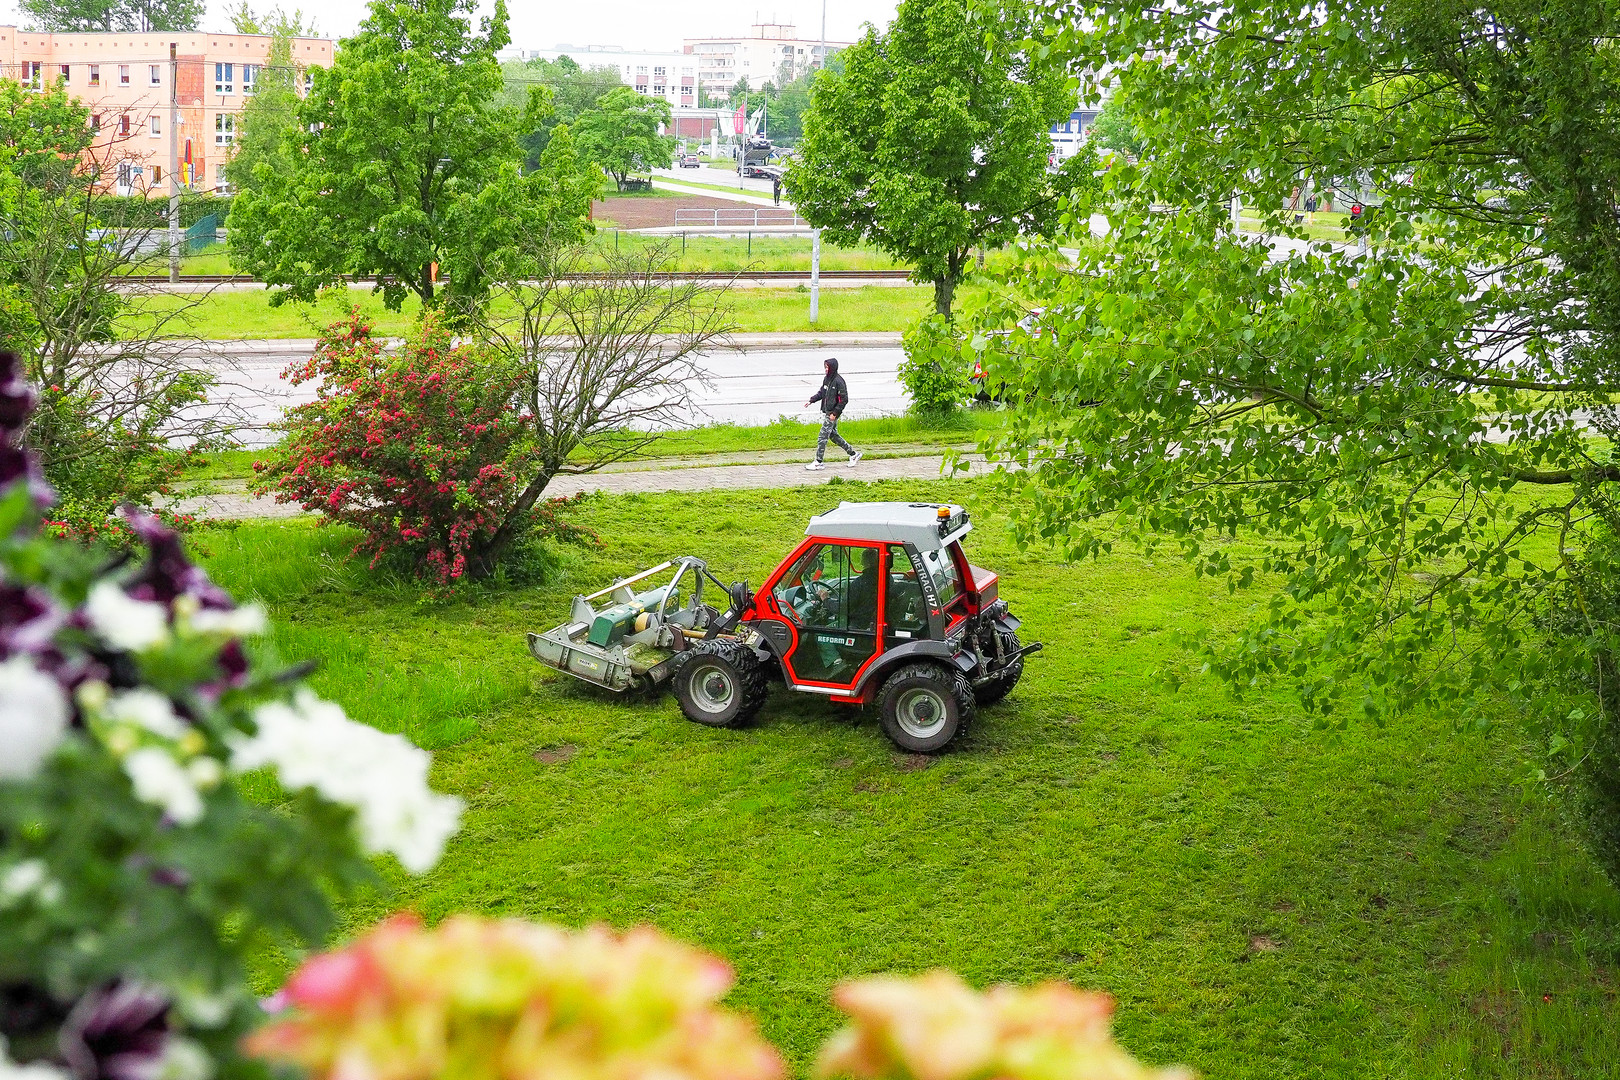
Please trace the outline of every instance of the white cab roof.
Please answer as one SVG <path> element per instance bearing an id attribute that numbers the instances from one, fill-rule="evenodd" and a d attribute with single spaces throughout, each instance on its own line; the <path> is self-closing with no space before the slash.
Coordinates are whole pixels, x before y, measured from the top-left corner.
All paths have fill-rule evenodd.
<path id="1" fill-rule="evenodd" d="M 911 543 L 921 550 L 939 549 L 961 539 L 972 528 L 964 507 L 953 504 L 887 502 L 842 502 L 836 509 L 811 518 L 805 535 L 828 538 L 905 543 Z M 948 511 L 949 529 L 946 535 L 941 536 L 939 511 L 942 506 Z"/>

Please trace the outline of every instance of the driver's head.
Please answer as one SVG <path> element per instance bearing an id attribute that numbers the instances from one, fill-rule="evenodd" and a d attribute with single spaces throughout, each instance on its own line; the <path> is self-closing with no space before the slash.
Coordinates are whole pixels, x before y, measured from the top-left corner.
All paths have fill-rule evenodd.
<path id="1" fill-rule="evenodd" d="M 858 555 L 859 571 L 863 576 L 876 573 L 880 565 L 880 554 L 878 550 L 873 548 L 861 548 Z"/>

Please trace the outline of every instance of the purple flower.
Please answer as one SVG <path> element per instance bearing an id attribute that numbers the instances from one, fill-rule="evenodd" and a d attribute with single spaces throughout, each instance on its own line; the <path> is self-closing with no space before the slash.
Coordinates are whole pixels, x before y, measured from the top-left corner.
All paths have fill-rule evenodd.
<path id="1" fill-rule="evenodd" d="M 79 1080 L 148 1080 L 161 1060 L 169 1037 L 168 1014 L 171 1003 L 163 991 L 137 983 L 120 981 L 88 992 L 75 1006 L 59 1034 L 58 1049 L 64 1061 Z"/>

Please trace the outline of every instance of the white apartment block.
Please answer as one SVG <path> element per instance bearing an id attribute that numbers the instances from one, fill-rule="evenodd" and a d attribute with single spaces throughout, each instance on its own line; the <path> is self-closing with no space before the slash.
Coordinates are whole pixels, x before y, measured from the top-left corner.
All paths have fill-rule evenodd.
<path id="1" fill-rule="evenodd" d="M 697 58 L 698 85 L 713 97 L 723 97 L 742 78 L 747 78 L 750 90 L 758 90 L 768 81 L 778 85 L 801 76 L 812 68 L 821 66 L 827 54 L 852 43 L 800 38 L 796 27 L 790 24 L 756 23 L 744 35 L 729 37 L 686 38 L 683 50 Z"/>
<path id="2" fill-rule="evenodd" d="M 510 50 L 501 54 L 501 59 L 529 60 L 538 58 L 553 61 L 566 54 L 582 68 L 607 67 L 617 70 L 623 82 L 642 95 L 663 98 L 674 108 L 688 108 L 697 106 L 696 58 L 683 52 L 647 52 L 595 45 L 585 46 L 559 45 L 554 48 L 541 50 Z"/>

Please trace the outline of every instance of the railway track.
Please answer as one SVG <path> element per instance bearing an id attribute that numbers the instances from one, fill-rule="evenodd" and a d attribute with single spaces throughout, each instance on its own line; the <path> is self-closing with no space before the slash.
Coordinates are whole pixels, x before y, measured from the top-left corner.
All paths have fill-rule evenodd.
<path id="1" fill-rule="evenodd" d="M 695 271 L 650 274 L 656 280 L 681 281 L 724 281 L 736 278 L 754 281 L 810 282 L 809 271 Z M 824 280 L 906 280 L 910 275 L 910 270 L 822 270 L 819 277 Z M 177 284 L 253 284 L 259 282 L 251 276 L 222 274 L 180 275 Z M 133 284 L 169 284 L 168 275 L 131 275 L 123 280 Z M 566 275 L 565 280 L 592 280 L 594 275 Z M 372 284 L 374 279 L 350 279 L 350 284 Z"/>

